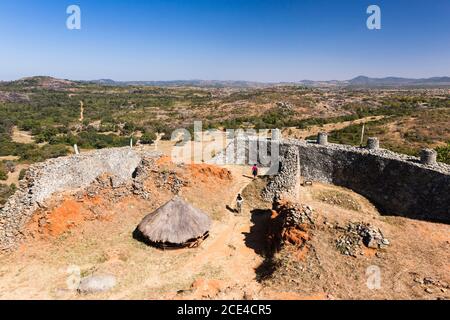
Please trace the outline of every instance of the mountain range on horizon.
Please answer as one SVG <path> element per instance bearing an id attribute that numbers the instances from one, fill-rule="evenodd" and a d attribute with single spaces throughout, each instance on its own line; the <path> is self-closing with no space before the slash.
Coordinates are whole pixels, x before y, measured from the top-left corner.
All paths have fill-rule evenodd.
<path id="1" fill-rule="evenodd" d="M 48 76 L 34 76 L 12 81 L 2 81 L 1 84 L 12 84 L 28 86 L 48 86 L 68 86 L 78 83 L 104 85 L 105 86 L 149 86 L 172 87 L 186 86 L 203 87 L 261 87 L 283 85 L 301 85 L 309 87 L 407 87 L 450 87 L 450 76 L 423 78 L 411 78 L 393 77 L 373 78 L 365 76 L 358 76 L 349 80 L 327 80 L 323 81 L 307 80 L 302 80 L 294 82 L 265 82 L 234 80 L 179 80 L 157 81 L 117 81 L 110 79 L 86 80 L 77 80 L 59 79 Z"/>
<path id="2" fill-rule="evenodd" d="M 300 85 L 316 87 L 345 86 L 359 86 L 366 87 L 389 86 L 428 86 L 441 85 L 450 86 L 450 77 L 445 76 L 441 77 L 419 78 L 386 77 L 382 78 L 373 78 L 365 76 L 359 76 L 349 80 L 328 80 L 322 81 L 306 80 L 302 80 L 294 82 L 266 82 L 227 80 L 183 80 L 161 81 L 116 81 L 109 79 L 104 79 L 88 81 L 92 83 L 107 85 L 136 85 L 159 86 L 181 86 L 185 85 L 200 86 L 221 86 L 244 87 L 249 87 L 273 85 Z"/>

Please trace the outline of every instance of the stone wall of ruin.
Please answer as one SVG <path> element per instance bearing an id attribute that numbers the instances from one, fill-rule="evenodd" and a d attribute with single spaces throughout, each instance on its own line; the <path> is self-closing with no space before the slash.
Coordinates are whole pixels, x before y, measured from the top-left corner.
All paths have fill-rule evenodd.
<path id="1" fill-rule="evenodd" d="M 276 141 L 280 151 L 279 161 L 274 162 L 271 172 L 275 173 L 263 194 L 268 199 L 274 197 L 278 192 L 289 193 L 296 197 L 299 188 L 300 172 L 304 179 L 329 183 L 348 188 L 364 196 L 377 206 L 382 213 L 400 215 L 417 218 L 450 222 L 450 166 L 438 163 L 422 164 L 419 158 L 401 155 L 382 149 L 367 149 L 326 143 L 323 145 L 296 140 Z M 21 236 L 21 231 L 35 210 L 45 205 L 45 201 L 56 193 L 88 187 L 100 174 L 109 173 L 113 178 L 113 184 L 119 185 L 132 180 L 132 175 L 144 157 L 154 157 L 159 154 L 136 148 L 132 149 L 128 148 L 105 149 L 82 154 L 54 159 L 31 166 L 17 191 L 0 211 L 0 251 L 13 248 Z M 250 158 L 245 154 L 238 153 L 238 157 L 233 156 L 235 144 L 231 144 L 226 150 L 211 162 L 219 164 L 231 164 L 238 159 L 239 164 L 254 164 L 255 160 Z M 273 151 L 271 139 L 260 145 L 264 155 L 270 155 Z M 244 153 L 251 149 L 246 146 Z"/>
<path id="2" fill-rule="evenodd" d="M 32 165 L 27 172 L 26 176 L 21 182 L 18 190 L 8 201 L 0 212 L 0 251 L 11 249 L 16 245 L 22 229 L 26 224 L 35 210 L 45 205 L 45 201 L 50 198 L 53 194 L 66 191 L 88 187 L 100 174 L 109 173 L 113 178 L 112 184 L 119 185 L 131 180 L 133 173 L 143 157 L 151 154 L 139 149 L 126 147 L 98 150 L 86 153 L 49 160 L 45 162 Z"/>
<path id="3" fill-rule="evenodd" d="M 297 199 L 300 195 L 301 170 L 300 165 L 300 157 L 298 148 L 294 147 L 287 147 L 280 156 L 278 164 L 278 169 L 268 182 L 268 183 L 262 193 L 262 197 L 267 201 L 271 201 L 280 196 L 288 196 Z"/>
<path id="4" fill-rule="evenodd" d="M 384 214 L 405 216 L 414 218 L 450 222 L 450 166 L 440 163 L 422 164 L 420 158 L 403 155 L 379 148 L 363 148 L 327 143 L 326 137 L 322 137 L 321 144 L 298 140 L 281 140 L 280 145 L 280 164 L 275 163 L 276 171 L 281 177 L 274 176 L 269 180 L 268 190 L 263 191 L 263 196 L 267 199 L 274 195 L 276 187 L 285 192 L 290 191 L 295 196 L 297 175 L 291 170 L 298 165 L 295 157 L 285 157 L 285 153 L 292 153 L 292 148 L 297 148 L 299 157 L 301 173 L 303 179 L 328 183 L 348 188 L 366 197 Z M 234 160 L 231 147 L 216 159 L 219 164 L 226 160 L 229 165 Z M 270 148 L 271 142 L 260 146 L 260 148 Z M 245 159 L 245 155 L 240 155 L 239 159 Z M 270 150 L 262 152 L 270 154 Z"/>
<path id="5" fill-rule="evenodd" d="M 366 197 L 384 214 L 399 215 L 417 218 L 450 222 L 450 166 L 439 163 L 432 165 L 425 165 L 421 163 L 419 158 L 402 155 L 382 149 L 371 150 L 349 146 L 332 144 L 322 145 L 292 140 L 284 142 L 284 148 L 296 146 L 299 151 L 302 176 L 309 180 L 324 182 L 348 188 Z"/>

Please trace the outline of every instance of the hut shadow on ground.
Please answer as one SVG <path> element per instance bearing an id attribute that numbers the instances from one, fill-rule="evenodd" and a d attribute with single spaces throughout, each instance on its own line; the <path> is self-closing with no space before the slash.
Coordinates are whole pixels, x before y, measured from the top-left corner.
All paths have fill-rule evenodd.
<path id="1" fill-rule="evenodd" d="M 147 245 L 152 246 L 152 242 L 147 239 L 137 227 L 133 232 L 132 235 L 134 240 L 136 240 Z"/>
<path id="2" fill-rule="evenodd" d="M 173 244 L 169 243 L 153 242 L 148 239 L 139 229 L 140 228 L 136 228 L 132 233 L 133 239 L 153 248 L 154 249 L 162 250 L 163 251 L 170 250 L 174 250 L 194 248 L 199 247 L 196 245 L 189 245 L 202 238 L 202 241 L 198 243 L 200 244 L 209 237 L 209 233 L 207 233 L 202 237 L 200 237 L 196 239 L 191 239 L 184 244 Z"/>
<path id="3" fill-rule="evenodd" d="M 265 209 L 255 209 L 251 211 L 251 221 L 253 224 L 250 229 L 250 232 L 244 232 L 245 238 L 245 242 L 246 246 L 254 250 L 258 254 L 262 256 L 266 255 L 267 241 L 267 233 L 268 223 L 271 216 L 271 210 Z"/>

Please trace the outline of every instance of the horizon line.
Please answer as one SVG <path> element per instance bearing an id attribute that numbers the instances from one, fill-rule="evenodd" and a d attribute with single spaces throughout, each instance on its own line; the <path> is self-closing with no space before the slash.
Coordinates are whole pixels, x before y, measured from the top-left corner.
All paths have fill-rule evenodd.
<path id="1" fill-rule="evenodd" d="M 49 75 L 31 75 L 33 76 L 28 76 L 17 78 L 13 80 L 7 80 L 1 79 L 0 82 L 11 82 L 18 81 L 31 78 L 46 77 L 55 79 L 72 81 L 77 82 L 111 81 L 119 83 L 134 82 L 166 82 L 189 81 L 198 81 L 221 82 L 249 82 L 264 84 L 296 83 L 301 82 L 307 81 L 318 82 L 344 82 L 352 80 L 363 77 L 363 78 L 376 79 L 385 79 L 392 78 L 414 80 L 424 80 L 436 78 L 450 78 L 450 75 L 440 75 L 425 77 L 407 77 L 391 75 L 387 76 L 379 77 L 381 76 L 374 77 L 370 76 L 362 75 L 355 76 L 351 78 L 343 80 L 333 79 L 323 80 L 313 80 L 309 79 L 293 80 L 270 81 L 256 80 L 243 80 L 229 79 L 225 80 L 213 79 L 204 79 L 200 78 L 182 79 L 160 80 L 117 80 L 107 77 L 103 78 L 91 79 L 74 79 Z"/>

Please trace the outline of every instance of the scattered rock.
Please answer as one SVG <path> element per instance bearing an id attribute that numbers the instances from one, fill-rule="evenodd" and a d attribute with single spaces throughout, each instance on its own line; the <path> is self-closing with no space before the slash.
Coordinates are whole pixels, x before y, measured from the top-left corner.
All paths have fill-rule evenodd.
<path id="1" fill-rule="evenodd" d="M 116 278 L 111 275 L 99 275 L 95 276 L 90 276 L 82 279 L 78 288 L 78 292 L 81 294 L 89 294 L 103 292 L 110 290 L 116 286 Z"/>
<path id="2" fill-rule="evenodd" d="M 281 101 L 282 102 L 278 102 L 277 101 L 276 106 L 283 111 L 292 111 L 294 109 L 292 105 L 290 103 Z"/>
<path id="3" fill-rule="evenodd" d="M 388 246 L 391 243 L 385 238 L 380 230 L 371 226 L 370 224 L 360 223 L 349 223 L 344 230 L 343 234 L 337 239 L 335 244 L 337 249 L 343 254 L 355 257 L 361 252 L 361 246 L 364 245 L 369 248 L 376 249 L 382 249 Z"/>

